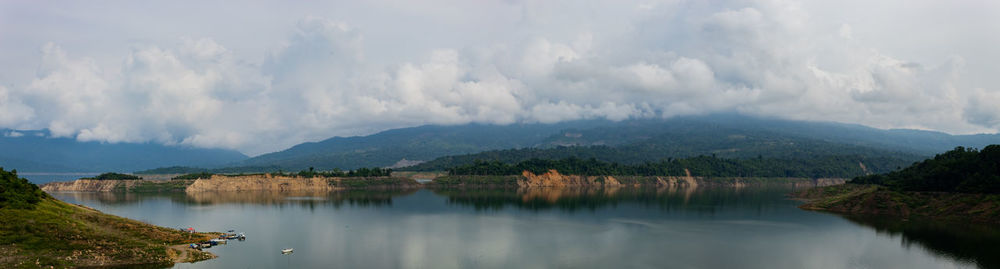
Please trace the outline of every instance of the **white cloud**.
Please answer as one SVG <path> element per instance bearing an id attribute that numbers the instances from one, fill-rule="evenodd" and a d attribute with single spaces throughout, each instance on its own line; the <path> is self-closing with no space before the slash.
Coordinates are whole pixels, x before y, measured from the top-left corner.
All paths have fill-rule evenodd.
<path id="1" fill-rule="evenodd" d="M 15 131 L 7 131 L 9 132 L 5 132 L 4 135 L 6 137 L 14 137 L 12 138 L 20 137 L 24 136 L 24 133 L 19 132 Z"/>
<path id="2" fill-rule="evenodd" d="M 31 107 L 26 105 L 20 100 L 16 96 L 12 96 L 10 90 L 0 85 L 0 126 L 16 128 L 30 121 L 34 115 L 34 111 Z"/>
<path id="3" fill-rule="evenodd" d="M 893 42 L 873 38 L 870 29 L 885 26 L 865 20 L 841 20 L 829 7 L 790 1 L 640 1 L 627 5 L 617 1 L 598 1 L 585 6 L 570 0 L 566 3 L 504 2 L 463 3 L 463 13 L 429 8 L 409 9 L 376 1 L 361 3 L 325 3 L 332 7 L 289 6 L 289 12 L 246 22 L 238 29 L 270 29 L 240 37 L 230 36 L 235 26 L 221 26 L 213 33 L 211 23 L 198 24 L 200 37 L 176 34 L 197 28 L 182 23 L 179 30 L 151 28 L 153 38 L 115 46 L 132 46 L 130 51 L 118 52 L 83 46 L 40 30 L 24 39 L 45 38 L 70 45 L 43 42 L 36 75 L 0 88 L 0 128 L 49 128 L 54 135 L 109 142 L 144 142 L 232 148 L 253 154 L 277 150 L 300 142 L 338 135 L 355 135 L 396 127 L 429 124 L 544 122 L 597 118 L 621 119 L 726 112 L 815 120 L 850 122 L 877 126 L 934 129 L 952 132 L 995 132 L 1000 125 L 1000 111 L 994 107 L 1000 96 L 992 87 L 999 79 L 980 75 L 986 50 L 995 56 L 997 48 L 976 47 L 967 51 L 928 51 L 919 59 L 907 59 L 884 47 Z M 266 8 L 230 7 L 253 14 L 272 14 Z M 13 58 L 9 51 L 0 46 L 0 57 Z M 220 18 L 191 16 L 207 22 Z M 885 32 L 887 40 L 901 33 Z"/>

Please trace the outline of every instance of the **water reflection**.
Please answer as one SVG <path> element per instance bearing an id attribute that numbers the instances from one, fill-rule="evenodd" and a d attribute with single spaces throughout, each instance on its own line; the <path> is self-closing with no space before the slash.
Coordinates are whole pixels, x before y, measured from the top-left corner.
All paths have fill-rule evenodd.
<path id="1" fill-rule="evenodd" d="M 982 224 L 926 221 L 905 221 L 891 218 L 844 216 L 851 221 L 875 229 L 878 233 L 894 237 L 901 236 L 901 244 L 905 247 L 919 246 L 934 254 L 956 260 L 971 262 L 982 268 L 1000 268 L 1000 231 L 993 226 Z"/>
<path id="2" fill-rule="evenodd" d="M 793 189 L 786 186 L 777 186 L 773 187 L 729 188 L 701 188 L 693 189 L 628 187 L 612 188 L 548 188 L 544 187 L 532 188 L 504 189 L 433 189 L 434 193 L 448 197 L 448 202 L 457 205 L 470 206 L 478 210 L 501 210 L 508 206 L 537 211 L 541 210 L 556 209 L 571 212 L 579 210 L 593 211 L 605 207 L 615 207 L 623 203 L 636 204 L 668 211 L 675 210 L 685 210 L 711 212 L 722 209 L 745 208 L 755 208 L 763 211 L 776 205 L 770 201 L 784 196 Z"/>
<path id="3" fill-rule="evenodd" d="M 200 230 L 240 230 L 251 236 L 245 241 L 212 250 L 219 258 L 194 264 L 180 264 L 178 268 L 321 268 L 332 267 L 359 268 L 666 268 L 887 268 L 998 267 L 997 258 L 989 255 L 1000 252 L 1000 237 L 996 228 L 849 218 L 800 210 L 786 196 L 792 187 L 772 187 L 674 189 L 666 188 L 554 188 L 504 189 L 360 190 L 316 193 L 308 192 L 102 193 L 55 193 L 56 198 L 165 227 L 195 227 Z M 295 255 L 279 255 L 279 248 L 295 247 Z"/>

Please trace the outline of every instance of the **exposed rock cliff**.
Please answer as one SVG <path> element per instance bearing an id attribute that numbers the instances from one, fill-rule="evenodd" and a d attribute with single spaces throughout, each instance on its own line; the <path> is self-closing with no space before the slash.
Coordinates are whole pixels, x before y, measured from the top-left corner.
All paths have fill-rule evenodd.
<path id="1" fill-rule="evenodd" d="M 296 177 L 272 176 L 268 174 L 258 175 L 241 176 L 235 177 L 214 175 L 208 179 L 197 179 L 184 191 L 189 192 L 219 191 L 221 192 L 232 191 L 328 191 L 342 189 L 330 184 L 328 178 L 304 178 Z"/>
<path id="2" fill-rule="evenodd" d="M 313 178 L 278 176 L 268 174 L 231 176 L 215 175 L 208 179 L 188 180 L 90 180 L 82 179 L 70 182 L 56 182 L 43 185 L 42 189 L 47 192 L 66 191 L 93 192 L 153 192 L 184 191 L 189 193 L 204 192 L 259 191 L 300 192 L 323 192 L 350 189 L 385 188 L 403 189 L 423 187 L 415 180 L 410 178 L 394 177 L 364 178 Z M 754 185 L 785 184 L 797 187 L 812 187 L 842 184 L 847 180 L 828 178 L 815 179 L 801 178 L 717 178 L 695 177 L 689 173 L 685 176 L 595 176 L 563 175 L 554 169 L 542 174 L 536 174 L 526 171 L 514 176 L 446 176 L 435 179 L 430 185 L 435 187 L 464 186 L 519 188 L 548 187 L 633 187 L 640 186 L 677 188 L 718 187 L 742 187 Z"/>
<path id="3" fill-rule="evenodd" d="M 521 188 L 544 187 L 581 187 L 586 186 L 609 187 L 633 187 L 638 186 L 696 188 L 700 186 L 715 187 L 742 187 L 756 185 L 786 184 L 798 187 L 811 187 L 843 184 L 847 179 L 822 178 L 820 179 L 796 178 L 712 178 L 691 176 L 689 172 L 684 176 L 594 176 L 564 175 L 555 170 L 550 170 L 542 174 L 535 174 L 529 171 L 523 171 L 521 175 L 515 176 L 446 176 L 435 179 L 430 186 L 439 187 L 485 186 L 494 187 L 516 187 Z"/>
<path id="4" fill-rule="evenodd" d="M 135 180 L 106 180 L 78 179 L 78 180 L 67 182 L 54 182 L 45 184 L 41 186 L 42 190 L 48 192 L 69 191 L 92 192 L 102 192 L 125 191 L 133 190 L 139 188 L 146 188 L 162 184 L 166 188 L 181 186 L 180 187 L 190 182 L 178 181 L 171 182 L 165 181 Z"/>
<path id="5" fill-rule="evenodd" d="M 63 192 L 67 191 L 86 192 L 165 192 L 170 191 L 201 192 L 209 191 L 218 192 L 243 191 L 316 192 L 326 192 L 335 190 L 377 188 L 416 188 L 421 186 L 414 179 L 390 177 L 368 178 L 325 178 L 319 177 L 313 178 L 278 176 L 273 176 L 269 174 L 249 175 L 231 176 L 215 175 L 208 179 L 188 180 L 97 180 L 81 179 L 69 182 L 55 182 L 42 185 L 42 190 L 49 192 Z"/>

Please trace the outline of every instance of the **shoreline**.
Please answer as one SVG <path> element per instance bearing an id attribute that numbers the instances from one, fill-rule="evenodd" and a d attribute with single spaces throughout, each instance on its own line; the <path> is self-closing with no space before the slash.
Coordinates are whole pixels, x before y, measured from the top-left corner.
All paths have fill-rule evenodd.
<path id="1" fill-rule="evenodd" d="M 834 178 L 792 178 L 714 177 L 676 176 L 594 176 L 564 175 L 554 170 L 541 174 L 534 174 L 526 171 L 519 175 L 494 176 L 442 175 L 423 184 L 414 178 L 393 176 L 387 177 L 305 177 L 273 176 L 269 174 L 241 175 L 214 175 L 210 178 L 189 180 L 104 180 L 82 179 L 65 182 L 52 182 L 41 185 L 42 190 L 49 192 L 115 192 L 134 193 L 157 192 L 185 192 L 189 193 L 208 192 L 270 191 L 289 192 L 322 192 L 361 189 L 400 189 L 473 188 L 524 188 L 547 187 L 663 187 L 684 188 L 713 187 L 741 187 L 764 185 L 790 185 L 796 187 L 819 187 L 843 184 L 848 179 Z"/>
<path id="2" fill-rule="evenodd" d="M 174 247 L 203 241 L 217 236 L 217 233 L 204 232 L 190 233 L 105 213 L 89 207 L 67 203 L 51 197 L 45 197 L 32 209 L 16 209 L 0 208 L 0 215 L 11 222 L 3 223 L 4 230 L 11 233 L 3 236 L 5 240 L 11 240 L 10 236 L 16 236 L 16 243 L 0 245 L 0 252 L 4 258 L 0 260 L 0 267 L 18 268 L 28 266 L 64 268 L 79 267 L 113 267 L 155 265 L 161 264 L 168 266 L 177 263 L 190 263 L 214 258 L 215 254 L 192 249 L 179 249 Z"/>
<path id="3" fill-rule="evenodd" d="M 967 221 L 981 223 L 1000 223 L 1000 195 L 938 192 L 918 192 L 896 191 L 876 185 L 852 184 L 839 185 L 808 189 L 790 194 L 793 199 L 805 201 L 798 207 L 805 210 L 826 212 L 854 216 L 892 217 L 904 220 L 915 219 L 928 219 L 938 221 Z"/>

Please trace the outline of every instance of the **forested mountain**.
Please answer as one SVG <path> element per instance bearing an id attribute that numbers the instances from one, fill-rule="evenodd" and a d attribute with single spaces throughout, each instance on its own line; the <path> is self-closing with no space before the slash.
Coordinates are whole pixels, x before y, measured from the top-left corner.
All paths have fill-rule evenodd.
<path id="1" fill-rule="evenodd" d="M 590 121 L 576 121 L 553 124 L 534 124 L 488 125 L 475 124 L 452 126 L 439 126 L 431 125 L 390 130 L 367 136 L 343 137 L 335 137 L 317 142 L 303 143 L 282 151 L 258 156 L 232 165 L 238 167 L 279 167 L 287 171 L 297 171 L 312 167 L 320 170 L 345 169 L 354 169 L 364 167 L 389 167 L 404 159 L 414 161 L 424 161 L 443 156 L 473 153 L 489 150 L 540 146 L 541 141 L 564 129 L 573 128 L 586 129 L 613 124 L 611 121 L 592 120 Z"/>
<path id="2" fill-rule="evenodd" d="M 661 135 L 631 143 L 614 146 L 560 146 L 552 148 L 531 148 L 491 151 L 481 153 L 443 157 L 401 170 L 434 171 L 448 170 L 453 167 L 474 164 L 477 160 L 486 161 L 495 161 L 512 164 L 534 159 L 560 159 L 571 158 L 592 159 L 607 162 L 631 165 L 674 159 L 704 156 L 732 159 L 762 159 L 773 160 L 770 164 L 787 163 L 801 163 L 815 165 L 828 165 L 835 163 L 839 166 L 855 166 L 859 172 L 887 172 L 924 158 L 918 154 L 794 137 L 762 132 L 747 132 L 736 130 L 716 130 L 704 133 L 678 134 Z M 861 175 L 865 173 L 856 173 L 851 176 Z"/>
<path id="3" fill-rule="evenodd" d="M 9 167 L 16 167 L 23 172 L 89 172 L 112 171 L 129 172 L 142 169 L 176 165 L 201 166 L 236 162 L 248 158 L 241 153 L 231 150 L 193 148 L 155 144 L 82 142 L 69 138 L 50 138 L 48 131 L 24 131 L 0 130 L 0 166 Z"/>
<path id="4" fill-rule="evenodd" d="M 413 164 L 400 161 L 436 161 L 414 168 L 441 170 L 453 165 L 467 164 L 476 159 L 516 162 L 534 158 L 556 158 L 577 157 L 629 164 L 702 155 L 713 155 L 726 158 L 751 158 L 796 159 L 837 156 L 867 158 L 882 161 L 872 162 L 873 170 L 894 169 L 898 163 L 906 164 L 958 146 L 977 147 L 1000 142 L 999 135 L 952 135 L 936 132 L 913 130 L 886 130 L 851 124 L 784 120 L 735 115 L 680 116 L 668 119 L 641 119 L 616 122 L 601 120 L 577 121 L 553 124 L 544 124 L 425 126 L 390 130 L 367 136 L 337 137 L 317 142 L 304 143 L 288 149 L 221 166 L 197 165 L 202 168 L 222 168 L 226 171 L 249 172 L 263 169 L 270 171 L 297 171 L 313 167 L 318 170 L 353 169 L 364 167 L 398 167 Z M 195 172 L 203 170 L 180 167 L 169 170 Z M 879 163 L 893 166 L 880 168 Z"/>
<path id="5" fill-rule="evenodd" d="M 710 135 L 717 136 L 721 133 L 739 136 L 743 133 L 754 134 L 779 135 L 783 137 L 802 138 L 814 140 L 912 153 L 929 156 L 952 149 L 957 146 L 981 148 L 991 144 L 1000 142 L 1000 134 L 952 135 L 940 132 L 906 129 L 880 129 L 854 124 L 784 120 L 725 114 L 721 115 L 678 117 L 665 120 L 637 120 L 623 121 L 618 124 L 586 129 L 566 129 L 558 136 L 551 137 L 544 143 L 551 145 L 620 145 L 649 139 L 655 136 L 668 136 L 679 137 L 697 135 Z"/>

